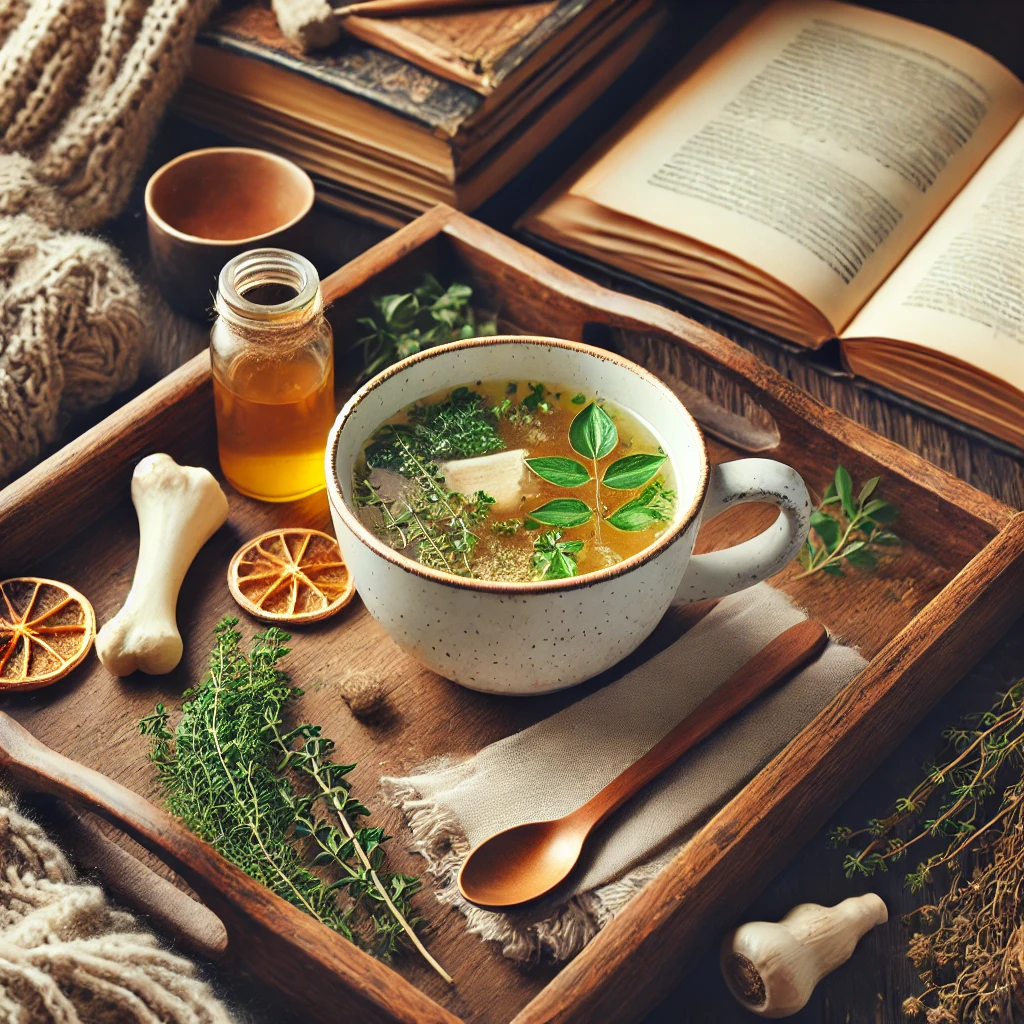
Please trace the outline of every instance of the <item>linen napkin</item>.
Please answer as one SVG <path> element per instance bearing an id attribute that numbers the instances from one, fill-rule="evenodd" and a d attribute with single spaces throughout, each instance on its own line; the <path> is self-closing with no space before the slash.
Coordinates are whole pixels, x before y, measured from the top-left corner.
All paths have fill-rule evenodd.
<path id="1" fill-rule="evenodd" d="M 555 894 L 521 912 L 499 913 L 479 909 L 461 898 L 455 883 L 463 859 L 472 847 L 496 832 L 524 822 L 558 817 L 578 808 L 651 747 L 769 641 L 807 616 L 782 594 L 764 583 L 726 598 L 671 646 L 614 682 L 531 727 L 488 746 L 460 764 L 437 758 L 411 777 L 381 779 L 386 794 L 403 809 L 413 834 L 413 849 L 422 854 L 439 884 L 438 899 L 461 909 L 472 932 L 501 944 L 504 956 L 520 961 L 563 960 L 572 956 L 673 857 L 701 823 L 791 740 L 867 663 L 855 650 L 831 641 L 819 659 L 761 699 L 690 752 L 611 817 L 589 841 L 579 868 Z"/>

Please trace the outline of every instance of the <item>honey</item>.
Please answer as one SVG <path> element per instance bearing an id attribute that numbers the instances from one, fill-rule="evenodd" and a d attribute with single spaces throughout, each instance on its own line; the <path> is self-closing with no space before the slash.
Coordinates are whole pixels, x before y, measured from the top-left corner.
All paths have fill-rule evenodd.
<path id="1" fill-rule="evenodd" d="M 324 367 L 311 353 L 301 353 L 299 358 L 280 364 L 242 355 L 223 374 L 214 373 L 214 395 L 217 413 L 219 458 L 224 475 L 235 489 L 246 495 L 266 501 L 287 501 L 307 496 L 324 488 L 324 451 L 329 430 L 335 419 L 333 366 Z"/>
<path id="2" fill-rule="evenodd" d="M 221 272 L 217 300 L 218 317 L 210 338 L 220 463 L 227 481 L 242 494 L 265 501 L 282 502 L 305 497 L 325 488 L 324 455 L 328 434 L 335 418 L 332 331 L 323 315 L 319 281 L 314 267 L 301 256 L 281 249 L 252 250 L 230 261 Z"/>

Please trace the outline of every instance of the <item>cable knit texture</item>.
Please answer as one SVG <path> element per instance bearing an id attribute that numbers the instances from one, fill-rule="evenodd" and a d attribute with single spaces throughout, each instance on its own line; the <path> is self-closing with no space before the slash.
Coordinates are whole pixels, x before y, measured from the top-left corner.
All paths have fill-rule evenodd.
<path id="1" fill-rule="evenodd" d="M 110 906 L 98 886 L 78 882 L 65 856 L 39 826 L 18 812 L 10 795 L 0 789 L 0 1023 L 9 1024 L 230 1024 L 231 1017 L 190 962 L 161 948 L 155 936 L 141 929 L 133 916 Z"/>
<path id="2" fill-rule="evenodd" d="M 194 34 L 215 0 L 0 0 L 0 483 L 38 457 L 43 447 L 55 439 L 62 413 L 76 413 L 103 402 L 135 381 L 146 325 L 139 288 L 118 252 L 103 240 L 80 233 L 103 223 L 123 208 L 162 111 L 180 83 Z"/>

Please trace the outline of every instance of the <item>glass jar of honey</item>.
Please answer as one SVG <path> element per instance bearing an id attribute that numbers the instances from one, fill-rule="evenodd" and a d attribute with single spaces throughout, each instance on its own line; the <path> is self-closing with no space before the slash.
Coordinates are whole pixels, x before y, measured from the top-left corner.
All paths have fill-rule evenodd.
<path id="1" fill-rule="evenodd" d="M 302 256 L 282 249 L 266 248 L 248 251 L 229 261 L 220 272 L 216 302 L 217 319 L 211 331 L 211 354 L 220 464 L 227 480 L 238 492 L 265 501 L 290 501 L 310 495 L 325 487 L 324 456 L 327 436 L 335 418 L 332 329 L 324 317 L 319 278 L 313 265 Z"/>

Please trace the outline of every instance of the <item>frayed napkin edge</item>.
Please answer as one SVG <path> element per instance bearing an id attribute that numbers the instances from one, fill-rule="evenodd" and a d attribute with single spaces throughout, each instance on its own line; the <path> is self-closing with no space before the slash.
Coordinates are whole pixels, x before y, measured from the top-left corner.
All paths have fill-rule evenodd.
<path id="1" fill-rule="evenodd" d="M 408 778 L 383 777 L 380 781 L 382 795 L 402 811 L 413 836 L 412 851 L 424 857 L 429 873 L 439 882 L 435 895 L 440 903 L 454 907 L 465 917 L 468 931 L 484 940 L 499 943 L 504 957 L 526 966 L 546 962 L 563 962 L 577 955 L 591 939 L 654 878 L 678 852 L 682 844 L 677 845 L 630 870 L 617 879 L 589 891 L 575 895 L 540 921 L 522 913 L 498 913 L 485 910 L 467 901 L 460 893 L 457 884 L 458 873 L 470 847 L 461 824 L 452 813 L 431 800 L 425 799 Z M 415 774 L 431 773 L 452 766 L 448 758 L 435 758 L 420 767 Z"/>

